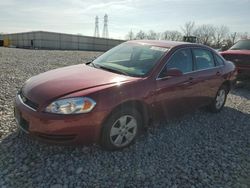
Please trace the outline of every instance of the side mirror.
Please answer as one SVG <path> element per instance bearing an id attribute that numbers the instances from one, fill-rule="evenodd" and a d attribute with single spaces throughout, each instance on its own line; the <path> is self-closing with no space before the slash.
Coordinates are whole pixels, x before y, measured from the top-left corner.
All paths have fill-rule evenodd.
<path id="1" fill-rule="evenodd" d="M 170 77 L 178 77 L 183 75 L 183 72 L 180 70 L 176 68 L 170 68 L 172 69 L 168 69 L 165 74 L 165 76 Z"/>
<path id="2" fill-rule="evenodd" d="M 166 79 L 172 77 L 178 77 L 183 75 L 183 72 L 180 70 L 176 68 L 169 68 L 171 69 L 166 69 L 162 71 L 159 77 L 163 79 Z"/>

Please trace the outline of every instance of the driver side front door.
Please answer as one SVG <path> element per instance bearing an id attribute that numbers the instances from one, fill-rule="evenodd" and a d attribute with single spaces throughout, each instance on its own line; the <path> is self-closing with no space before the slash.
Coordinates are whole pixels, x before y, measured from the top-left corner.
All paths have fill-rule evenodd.
<path id="1" fill-rule="evenodd" d="M 154 94 L 155 102 L 154 106 L 158 109 L 158 115 L 169 116 L 176 116 L 181 115 L 193 109 L 196 105 L 196 98 L 199 97 L 199 91 L 198 84 L 196 81 L 194 69 L 193 64 L 192 52 L 190 48 L 184 48 L 176 51 L 170 58 L 166 63 L 163 68 L 156 81 L 156 89 Z M 172 77 L 168 76 L 163 76 L 165 71 L 167 71 L 172 68 L 176 68 L 182 71 L 183 75 L 179 76 Z"/>

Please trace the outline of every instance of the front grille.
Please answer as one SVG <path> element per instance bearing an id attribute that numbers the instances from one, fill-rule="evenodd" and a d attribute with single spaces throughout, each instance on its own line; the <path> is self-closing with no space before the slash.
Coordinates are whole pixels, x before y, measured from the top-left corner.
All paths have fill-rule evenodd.
<path id="1" fill-rule="evenodd" d="M 22 92 L 19 93 L 21 99 L 23 103 L 27 105 L 29 107 L 35 110 L 37 110 L 39 106 L 39 105 L 30 100 L 26 97 L 24 96 Z"/>

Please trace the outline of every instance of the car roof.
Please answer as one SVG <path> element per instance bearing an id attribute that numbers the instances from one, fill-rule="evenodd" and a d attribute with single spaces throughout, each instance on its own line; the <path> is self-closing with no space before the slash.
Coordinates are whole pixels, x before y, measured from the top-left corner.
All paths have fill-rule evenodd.
<path id="1" fill-rule="evenodd" d="M 131 43 L 146 44 L 156 46 L 168 48 L 171 48 L 176 46 L 185 45 L 200 46 L 204 46 L 202 45 L 192 43 L 184 42 L 171 41 L 161 40 L 134 40 L 130 41 L 127 41 Z"/>

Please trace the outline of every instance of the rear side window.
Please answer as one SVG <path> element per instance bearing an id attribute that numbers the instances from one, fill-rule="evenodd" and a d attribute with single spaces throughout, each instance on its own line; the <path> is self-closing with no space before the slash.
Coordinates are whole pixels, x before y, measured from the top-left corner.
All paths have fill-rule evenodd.
<path id="1" fill-rule="evenodd" d="M 219 66 L 224 65 L 224 62 L 221 57 L 219 57 L 216 53 L 215 55 L 216 65 Z"/>
<path id="2" fill-rule="evenodd" d="M 192 53 L 190 49 L 181 49 L 174 53 L 174 54 L 168 62 L 167 65 L 167 69 L 176 68 L 180 70 L 184 73 L 191 72 L 192 70 L 193 64 L 192 57 Z"/>
<path id="3" fill-rule="evenodd" d="M 193 49 L 193 52 L 196 64 L 195 63 L 196 70 L 201 70 L 211 68 L 213 68 L 215 65 L 214 59 L 212 53 L 210 51 L 203 49 Z"/>

